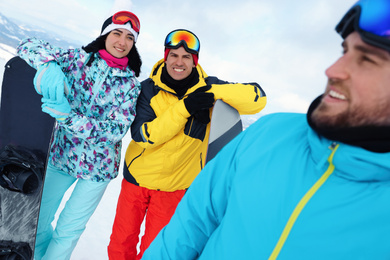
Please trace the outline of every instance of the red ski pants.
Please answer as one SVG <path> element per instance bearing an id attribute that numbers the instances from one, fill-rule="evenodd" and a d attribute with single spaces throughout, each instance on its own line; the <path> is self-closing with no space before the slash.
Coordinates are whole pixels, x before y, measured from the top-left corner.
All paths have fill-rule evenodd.
<path id="1" fill-rule="evenodd" d="M 123 179 L 121 191 L 119 196 L 115 218 L 108 248 L 108 255 L 110 260 L 124 260 L 141 259 L 144 252 L 160 231 L 170 220 L 171 216 L 173 215 L 178 204 L 184 195 L 186 190 L 181 190 L 173 192 L 168 192 L 152 190 L 134 185 Z M 139 255 L 137 255 L 137 245 L 139 240 L 140 228 L 145 216 L 145 232 L 141 242 Z"/>

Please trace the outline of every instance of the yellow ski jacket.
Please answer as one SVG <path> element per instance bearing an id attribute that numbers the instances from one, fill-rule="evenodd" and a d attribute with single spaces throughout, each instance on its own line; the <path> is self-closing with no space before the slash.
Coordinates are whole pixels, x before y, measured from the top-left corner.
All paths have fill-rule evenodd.
<path id="1" fill-rule="evenodd" d="M 183 101 L 186 96 L 202 86 L 211 85 L 209 92 L 213 92 L 216 100 L 221 99 L 236 109 L 241 114 L 256 114 L 266 106 L 266 94 L 257 83 L 229 83 L 207 75 L 198 63 L 196 68 L 199 75 L 199 82 L 188 89 L 183 97 L 179 97 L 175 91 L 161 81 L 162 68 L 166 65 L 163 59 L 155 64 L 149 78 L 141 82 L 141 93 L 137 102 L 136 117 L 131 127 L 132 140 L 127 149 L 125 158 L 124 177 L 129 182 L 149 189 L 165 191 L 173 191 L 187 189 L 204 166 L 207 149 L 210 125 L 201 123 L 188 113 Z"/>

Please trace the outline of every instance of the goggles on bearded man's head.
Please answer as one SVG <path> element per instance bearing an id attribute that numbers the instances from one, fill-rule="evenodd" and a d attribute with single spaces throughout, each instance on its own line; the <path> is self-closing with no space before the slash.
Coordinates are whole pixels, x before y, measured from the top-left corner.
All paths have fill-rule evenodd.
<path id="1" fill-rule="evenodd" d="M 364 42 L 371 45 L 390 51 L 390 0 L 360 0 L 351 7 L 341 20 L 336 27 L 336 31 L 345 39 L 350 33 L 354 31 L 358 32 Z"/>

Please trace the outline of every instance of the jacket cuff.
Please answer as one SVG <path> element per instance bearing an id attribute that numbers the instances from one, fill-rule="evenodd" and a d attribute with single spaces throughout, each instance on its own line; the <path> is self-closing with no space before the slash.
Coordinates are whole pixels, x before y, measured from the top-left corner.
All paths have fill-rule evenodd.
<path id="1" fill-rule="evenodd" d="M 176 108 L 179 114 L 183 116 L 185 118 L 189 118 L 191 115 L 186 108 L 184 103 L 184 99 L 180 100 L 176 105 Z"/>

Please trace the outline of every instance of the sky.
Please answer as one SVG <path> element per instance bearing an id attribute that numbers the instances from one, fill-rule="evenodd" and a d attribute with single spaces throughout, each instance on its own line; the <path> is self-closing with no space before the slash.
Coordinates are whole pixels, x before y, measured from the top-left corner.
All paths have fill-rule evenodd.
<path id="1" fill-rule="evenodd" d="M 58 33 L 80 44 L 75 48 L 87 44 L 98 36 L 103 22 L 116 11 L 127 10 L 134 12 L 140 19 L 141 29 L 138 41 L 136 45 L 143 61 L 141 80 L 149 76 L 150 70 L 157 61 L 163 57 L 163 43 L 166 35 L 174 29 L 185 28 L 195 33 L 201 41 L 200 57 L 199 62 L 208 75 L 212 75 L 231 82 L 258 82 L 268 96 L 268 103 L 262 114 L 276 112 L 306 112 L 311 101 L 323 92 L 326 82 L 325 70 L 341 55 L 341 39 L 333 29 L 346 11 L 356 1 L 348 0 L 298 0 L 294 1 L 282 0 L 245 0 L 241 1 L 223 0 L 210 1 L 206 0 L 171 1 L 167 0 L 152 1 L 138 0 L 78 0 L 0 0 L 0 12 L 10 18 L 17 19 L 25 24 L 33 24 Z"/>
<path id="2" fill-rule="evenodd" d="M 312 100 L 324 91 L 327 79 L 325 73 L 326 68 L 335 62 L 342 54 L 341 37 L 335 33 L 334 28 L 343 15 L 356 1 L 350 0 L 243 0 L 239 1 L 225 0 L 191 0 L 185 1 L 153 0 L 65 0 L 0 0 L 0 12 L 9 18 L 20 21 L 21 25 L 34 25 L 58 33 L 81 46 L 87 44 L 98 37 L 103 22 L 116 11 L 127 10 L 134 12 L 140 18 L 141 30 L 136 45 L 143 61 L 142 72 L 139 80 L 147 78 L 153 65 L 163 57 L 164 48 L 163 43 L 166 36 L 170 31 L 180 28 L 188 29 L 197 35 L 201 43 L 199 62 L 208 75 L 212 75 L 231 82 L 258 82 L 267 94 L 268 103 L 260 115 L 278 112 L 296 112 L 305 113 Z M 110 183 L 101 203 L 89 223 L 76 248 L 71 260 L 107 259 L 106 251 L 122 179 L 121 175 Z M 130 139 L 125 139 L 123 152 Z"/>

